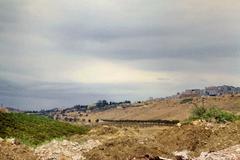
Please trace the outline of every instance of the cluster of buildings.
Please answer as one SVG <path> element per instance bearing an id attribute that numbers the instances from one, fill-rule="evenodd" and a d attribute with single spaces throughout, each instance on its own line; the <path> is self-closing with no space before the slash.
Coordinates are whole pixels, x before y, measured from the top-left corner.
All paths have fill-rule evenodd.
<path id="1" fill-rule="evenodd" d="M 71 122 L 81 121 L 90 123 L 92 121 L 88 118 L 88 114 L 91 112 L 101 111 L 113 108 L 117 108 L 136 107 L 144 105 L 147 101 L 145 102 L 141 102 L 141 101 L 131 104 L 131 101 L 125 100 L 127 101 L 119 102 L 108 102 L 105 100 L 99 100 L 99 101 L 91 105 L 76 105 L 72 107 L 68 108 L 56 108 L 48 110 L 34 111 L 26 111 L 25 113 L 31 114 L 35 114 L 48 116 L 58 120 L 63 120 Z M 167 99 L 178 98 L 196 97 L 203 96 L 220 96 L 228 94 L 240 94 L 240 87 L 229 86 L 227 85 L 224 85 L 220 86 L 214 86 L 206 87 L 203 89 L 188 89 L 180 93 L 180 92 L 175 95 L 168 97 L 166 97 Z M 166 98 L 163 98 L 153 99 L 151 96 L 148 101 L 159 100 L 162 100 Z M 0 107 L 0 112 L 1 110 L 4 107 Z"/>
<path id="2" fill-rule="evenodd" d="M 49 110 L 43 110 L 36 113 L 39 114 L 45 115 L 55 119 L 68 121 L 72 122 L 79 121 L 84 121 L 89 122 L 88 115 L 91 112 L 101 111 L 113 108 L 117 108 L 136 107 L 144 105 L 141 101 L 131 104 L 131 101 L 125 100 L 127 101 L 119 102 L 108 102 L 105 100 L 99 100 L 99 101 L 91 105 L 76 105 L 72 107 L 68 108 L 61 109 L 57 108 Z M 203 89 L 188 89 L 182 92 L 172 96 L 168 97 L 166 99 L 179 98 L 195 97 L 202 96 L 219 96 L 229 94 L 240 94 L 240 87 L 229 86 L 227 85 L 223 85 L 221 86 L 214 86 L 206 87 Z M 151 97 L 150 96 L 149 101 L 155 100 Z M 160 98 L 157 100 L 161 100 L 165 98 Z"/>
<path id="3" fill-rule="evenodd" d="M 185 91 L 181 93 L 177 93 L 177 95 L 172 96 L 175 98 L 194 97 L 199 96 L 219 96 L 229 94 L 240 94 L 240 87 L 228 86 L 229 85 L 224 85 L 222 86 L 215 86 L 205 87 L 205 89 L 191 89 L 185 90 Z"/>
<path id="4" fill-rule="evenodd" d="M 108 102 L 105 100 L 99 100 L 99 101 L 91 105 L 76 105 L 72 107 L 66 108 L 56 108 L 48 110 L 34 111 L 28 111 L 25 113 L 34 114 L 43 115 L 54 118 L 54 119 L 59 120 L 63 120 L 71 122 L 81 121 L 85 122 L 89 122 L 88 115 L 88 113 L 98 111 L 106 110 L 112 108 L 116 108 L 121 107 L 123 108 L 128 107 L 131 105 L 131 101 L 125 100 L 127 101 L 119 102 Z"/>

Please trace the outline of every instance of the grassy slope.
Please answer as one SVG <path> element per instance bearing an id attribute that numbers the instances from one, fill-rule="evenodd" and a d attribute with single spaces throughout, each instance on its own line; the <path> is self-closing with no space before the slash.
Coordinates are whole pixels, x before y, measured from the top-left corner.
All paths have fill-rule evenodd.
<path id="1" fill-rule="evenodd" d="M 54 138 L 59 138 L 72 135 L 75 134 L 81 134 L 86 133 L 88 129 L 84 127 L 80 127 L 76 126 L 66 123 L 53 120 L 46 117 L 33 115 L 28 115 L 21 113 L 0 113 L 0 137 L 4 138 L 7 137 L 14 137 L 24 143 L 30 145 L 34 146 L 50 140 Z"/>
<path id="2" fill-rule="evenodd" d="M 111 119 L 115 120 L 122 119 L 130 119 L 134 120 L 135 119 L 139 120 L 160 119 L 165 119 L 172 120 L 176 119 L 181 120 L 187 119 L 191 114 L 192 109 L 196 106 L 203 106 L 203 98 L 199 97 L 197 98 L 193 98 L 192 100 L 188 98 L 184 98 L 179 100 L 165 100 L 154 102 L 149 102 L 146 104 L 140 107 L 131 107 L 123 109 L 112 109 L 100 112 L 92 113 L 87 116 L 89 117 L 83 117 L 87 119 L 92 119 L 93 122 L 96 119 Z M 238 114 L 240 115 L 240 95 L 237 95 L 233 97 L 229 96 L 219 97 L 205 97 L 204 104 L 205 107 L 215 107 Z"/>

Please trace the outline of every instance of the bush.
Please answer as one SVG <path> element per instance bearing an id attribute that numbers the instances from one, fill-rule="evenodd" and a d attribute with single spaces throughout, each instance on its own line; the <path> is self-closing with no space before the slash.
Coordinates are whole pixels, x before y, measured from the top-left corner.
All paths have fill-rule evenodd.
<path id="1" fill-rule="evenodd" d="M 240 119 L 240 117 L 230 112 L 224 111 L 218 108 L 212 107 L 213 108 L 196 107 L 192 110 L 192 114 L 190 118 L 191 120 L 202 119 L 208 121 L 215 121 L 219 123 L 222 122 L 227 122 L 227 121 L 231 122 Z"/>
<path id="2" fill-rule="evenodd" d="M 182 100 L 181 99 L 180 104 L 182 104 L 189 103 L 193 101 L 193 98 L 187 98 Z"/>
<path id="3" fill-rule="evenodd" d="M 195 118 L 202 118 L 203 116 L 207 111 L 207 109 L 203 107 L 195 107 L 192 111 L 192 117 Z"/>

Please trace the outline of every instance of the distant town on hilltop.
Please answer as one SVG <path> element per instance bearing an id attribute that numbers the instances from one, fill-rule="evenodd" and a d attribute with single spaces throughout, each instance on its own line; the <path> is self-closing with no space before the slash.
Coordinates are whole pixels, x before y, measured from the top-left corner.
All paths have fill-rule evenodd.
<path id="1" fill-rule="evenodd" d="M 49 109 L 50 110 L 30 111 L 20 111 L 20 110 L 8 107 L 0 107 L 6 109 L 12 112 L 24 112 L 30 114 L 34 114 L 45 115 L 51 117 L 55 119 L 64 119 L 70 121 L 75 120 L 71 118 L 69 119 L 65 119 L 69 117 L 70 116 L 64 116 L 68 113 L 77 113 L 80 115 L 84 114 L 85 115 L 86 115 L 91 112 L 103 111 L 109 109 L 115 108 L 119 108 L 136 107 L 141 106 L 144 101 L 139 101 L 132 103 L 131 101 L 127 100 L 126 100 L 122 102 L 109 102 L 106 100 L 99 100 L 98 102 L 90 105 L 82 105 L 78 104 L 72 107 L 66 108 L 65 107 Z M 240 94 L 240 87 L 229 86 L 227 85 L 224 85 L 220 86 L 214 86 L 206 87 L 203 89 L 188 89 L 182 92 L 178 92 L 177 94 L 163 98 L 149 98 L 149 101 L 159 100 L 172 99 L 179 99 L 191 97 L 220 96 L 222 96 L 228 94 Z"/>
<path id="2" fill-rule="evenodd" d="M 219 96 L 227 94 L 236 94 L 240 93 L 240 87 L 229 86 L 227 85 L 223 85 L 221 86 L 213 86 L 205 87 L 205 89 L 188 89 L 180 93 L 179 91 L 176 95 L 174 95 L 166 98 L 182 98 L 186 97 L 203 96 Z"/>

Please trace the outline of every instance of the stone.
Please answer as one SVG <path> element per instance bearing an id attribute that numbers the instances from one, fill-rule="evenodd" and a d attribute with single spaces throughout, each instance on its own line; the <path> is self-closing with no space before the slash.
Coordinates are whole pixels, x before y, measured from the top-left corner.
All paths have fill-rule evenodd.
<path id="1" fill-rule="evenodd" d="M 185 150 L 178 152 L 177 151 L 173 153 L 176 159 L 179 160 L 189 160 L 190 159 L 188 155 L 189 153 L 189 151 Z"/>
<path id="2" fill-rule="evenodd" d="M 196 125 L 200 125 L 201 124 L 201 120 L 194 120 L 196 121 L 192 121 L 192 124 L 196 126 Z"/>
<path id="3" fill-rule="evenodd" d="M 46 160 L 51 159 L 56 160 L 60 159 L 64 157 L 67 160 L 69 159 L 74 160 L 84 160 L 85 158 L 83 155 L 83 153 L 87 152 L 92 149 L 102 144 L 101 143 L 101 142 L 97 140 L 89 140 L 85 142 L 82 144 L 76 143 L 78 142 L 73 142 L 65 140 L 63 141 L 58 141 L 54 140 L 49 143 L 38 147 L 34 151 L 36 155 L 40 157 L 40 159 L 38 160 Z"/>
<path id="4" fill-rule="evenodd" d="M 234 146 L 227 148 L 226 149 L 215 152 L 208 153 L 206 152 L 200 153 L 202 154 L 198 157 L 193 159 L 194 160 L 239 160 L 240 158 L 240 154 L 239 149 L 240 151 L 240 145 L 235 145 L 237 146 Z"/>
<path id="5" fill-rule="evenodd" d="M 13 138 L 8 138 L 7 137 L 6 142 L 11 144 L 15 144 L 15 139 Z"/>
<path id="6" fill-rule="evenodd" d="M 163 157 L 158 156 L 158 160 L 170 160 L 172 159 L 168 159 Z"/>
<path id="7" fill-rule="evenodd" d="M 181 123 L 177 123 L 177 127 L 181 127 L 183 125 Z"/>

